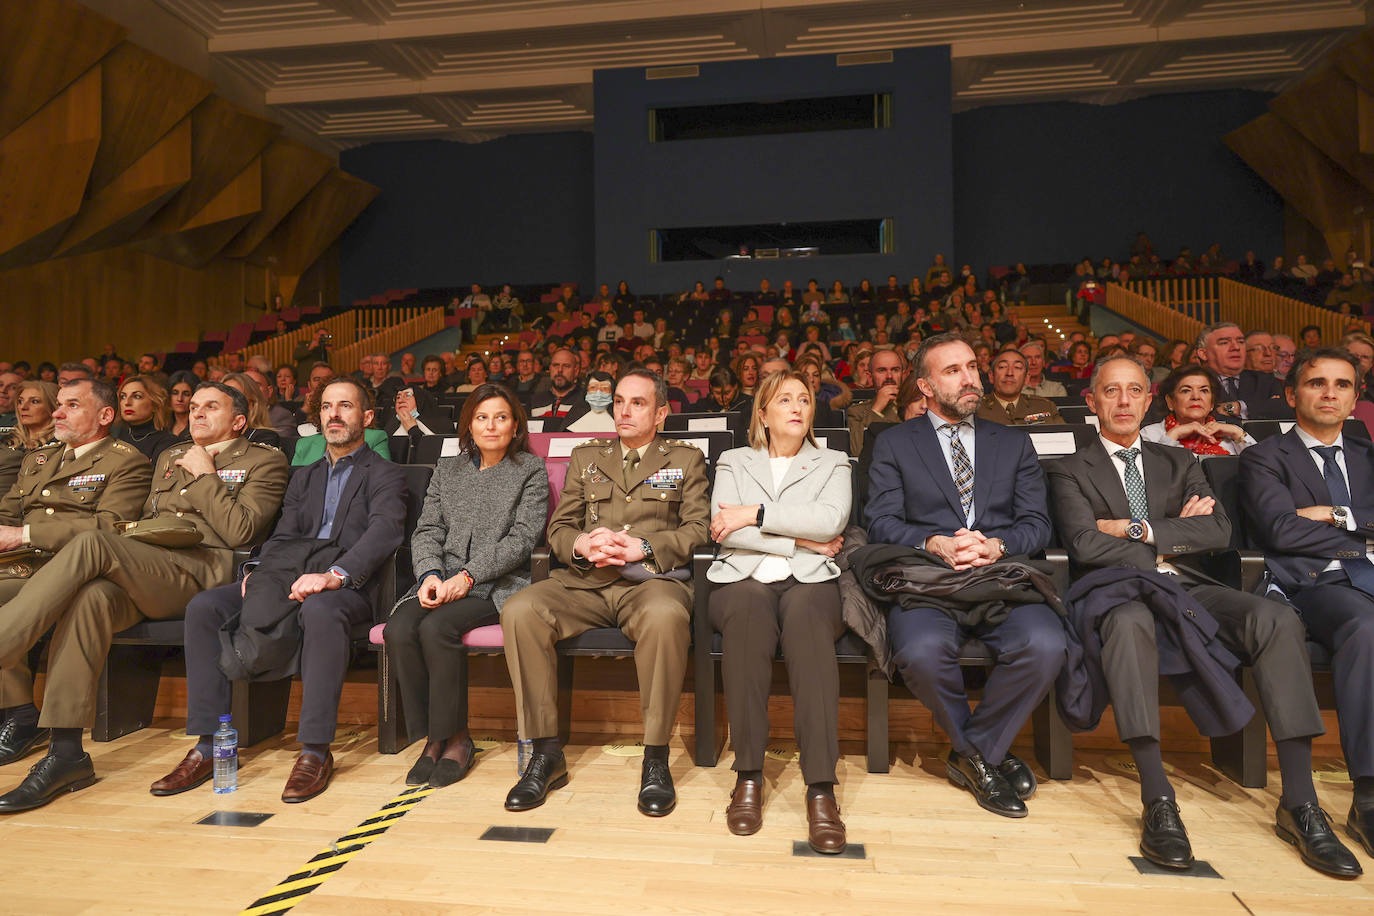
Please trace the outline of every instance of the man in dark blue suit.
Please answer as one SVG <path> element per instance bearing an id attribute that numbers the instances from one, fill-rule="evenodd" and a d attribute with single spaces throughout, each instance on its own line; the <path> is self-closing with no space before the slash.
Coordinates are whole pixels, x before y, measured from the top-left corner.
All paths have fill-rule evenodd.
<path id="1" fill-rule="evenodd" d="M 912 364 L 927 401 L 927 414 L 882 433 L 875 444 L 866 514 L 870 541 L 923 548 L 957 571 L 990 564 L 1006 556 L 1035 554 L 1046 548 L 1050 534 L 1045 483 L 1032 443 L 1025 432 L 973 417 L 983 394 L 975 354 L 957 334 L 942 334 L 924 340 Z M 1008 752 L 1014 738 L 1061 668 L 1066 654 L 1066 635 L 1059 617 L 1046 604 L 1020 604 L 998 625 L 967 631 L 943 611 L 932 607 L 891 607 L 887 624 L 897 667 L 909 688 L 930 710 L 953 744 L 946 767 L 951 782 L 970 791 L 983 808 L 1008 817 L 1024 817 L 1037 783 L 1027 766 Z M 960 644 L 971 635 L 981 639 L 998 658 L 978 706 L 971 712 L 957 659 Z"/>
<path id="2" fill-rule="evenodd" d="M 381 568 L 392 559 L 403 537 L 407 494 L 403 471 L 365 446 L 363 430 L 372 423 L 371 392 L 354 379 L 332 380 L 322 392 L 320 414 L 327 450 L 320 460 L 295 472 L 287 489 L 280 520 L 255 563 L 245 564 L 245 576 L 238 582 L 199 593 L 186 607 L 187 732 L 200 738 L 174 771 L 151 785 L 152 795 L 172 795 L 197 787 L 213 776 L 212 739 L 220 715 L 230 712 L 232 679 L 278 680 L 300 673 L 303 686 L 298 738 L 302 746 L 281 798 L 288 803 L 302 802 L 326 790 L 334 770 L 329 744 L 334 738 L 339 700 L 351 653 L 351 629 L 370 620 Z"/>
<path id="3" fill-rule="evenodd" d="M 1262 544 L 1271 579 L 1302 615 L 1310 636 L 1331 653 L 1342 748 L 1355 791 L 1346 830 L 1374 856 L 1374 566 L 1369 545 L 1374 538 L 1374 448 L 1366 441 L 1342 436 L 1342 427 L 1359 394 L 1359 362 L 1345 350 L 1318 349 L 1300 351 L 1286 381 L 1287 402 L 1296 409 L 1296 424 L 1289 432 L 1266 440 L 1241 452 L 1240 483 L 1256 536 Z"/>

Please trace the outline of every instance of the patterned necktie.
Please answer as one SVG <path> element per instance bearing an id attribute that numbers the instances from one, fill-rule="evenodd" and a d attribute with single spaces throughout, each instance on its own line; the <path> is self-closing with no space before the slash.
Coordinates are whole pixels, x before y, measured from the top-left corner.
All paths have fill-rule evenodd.
<path id="1" fill-rule="evenodd" d="M 1148 504 L 1143 478 L 1136 464 L 1136 458 L 1141 450 L 1134 448 L 1124 448 L 1115 452 L 1114 456 L 1122 460 L 1125 466 L 1124 481 L 1129 510 L 1133 519 L 1144 520 L 1148 518 Z"/>
<path id="2" fill-rule="evenodd" d="M 1323 474 L 1333 506 L 1351 506 L 1351 498 L 1346 479 L 1336 459 L 1340 446 L 1317 446 L 1312 449 L 1323 458 Z M 1366 555 L 1356 558 L 1341 559 L 1341 564 L 1354 586 L 1367 594 L 1374 595 L 1374 566 Z"/>
<path id="3" fill-rule="evenodd" d="M 1239 401 L 1238 379 L 1234 377 L 1222 377 L 1222 383 L 1223 391 L 1226 401 Z"/>
<path id="4" fill-rule="evenodd" d="M 960 429 L 970 427 L 966 421 L 956 424 L 942 424 L 941 430 L 946 432 L 950 439 L 951 455 L 954 467 L 954 479 L 966 520 L 969 515 L 973 502 L 974 489 L 973 482 L 974 474 L 973 467 L 959 435 Z"/>

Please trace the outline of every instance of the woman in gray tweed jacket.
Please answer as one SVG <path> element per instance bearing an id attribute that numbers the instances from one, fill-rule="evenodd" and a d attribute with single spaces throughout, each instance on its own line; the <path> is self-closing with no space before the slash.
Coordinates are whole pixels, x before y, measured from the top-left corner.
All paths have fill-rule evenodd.
<path id="1" fill-rule="evenodd" d="M 470 629 L 496 623 L 504 600 L 530 583 L 529 558 L 542 539 L 548 511 L 549 487 L 543 460 L 529 452 L 526 417 L 520 402 L 503 386 L 484 383 L 466 400 L 459 423 L 461 456 L 439 459 L 411 545 L 417 586 L 395 609 L 385 629 L 385 642 L 393 662 L 411 741 L 427 737 L 422 755 L 406 776 L 408 785 L 446 786 L 464 777 L 473 759 L 473 744 L 468 732 L 466 685 L 466 653 L 461 636 Z"/>

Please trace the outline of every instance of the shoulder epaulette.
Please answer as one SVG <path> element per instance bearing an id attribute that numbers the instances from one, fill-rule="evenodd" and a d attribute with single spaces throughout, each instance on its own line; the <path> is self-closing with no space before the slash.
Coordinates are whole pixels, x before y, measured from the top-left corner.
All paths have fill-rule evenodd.
<path id="1" fill-rule="evenodd" d="M 111 450 L 118 451 L 128 454 L 142 454 L 135 448 L 122 440 L 112 439 L 110 446 Z"/>

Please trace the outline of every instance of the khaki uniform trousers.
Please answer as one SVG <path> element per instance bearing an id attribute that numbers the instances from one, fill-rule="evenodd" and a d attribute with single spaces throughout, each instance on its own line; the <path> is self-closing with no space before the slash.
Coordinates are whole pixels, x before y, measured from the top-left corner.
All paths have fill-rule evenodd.
<path id="1" fill-rule="evenodd" d="M 33 703 L 33 678 L 31 653 L 27 653 L 19 662 L 12 667 L 0 668 L 0 709 Z M 9 579 L 0 581 L 0 615 L 3 615 L 3 606 L 17 595 L 29 579 Z"/>
<path id="2" fill-rule="evenodd" d="M 165 619 L 182 617 L 187 601 L 203 588 L 191 574 L 172 559 L 169 549 L 140 543 L 111 532 L 89 531 L 79 534 L 28 580 L 18 594 L 0 608 L 0 668 L 16 669 L 25 663 L 27 652 L 53 627 L 40 727 L 83 728 L 93 725 L 97 687 L 113 635 L 145 618 Z"/>
<path id="3" fill-rule="evenodd" d="M 598 627 L 619 627 L 635 644 L 635 658 L 644 724 L 644 744 L 667 745 L 680 701 L 690 640 L 691 592 L 685 584 L 671 579 L 651 579 L 635 584 L 621 580 L 596 589 L 570 588 L 551 578 L 528 586 L 504 602 L 501 613 L 506 659 L 514 688 L 520 737 L 531 739 L 558 736 L 556 642 Z"/>

